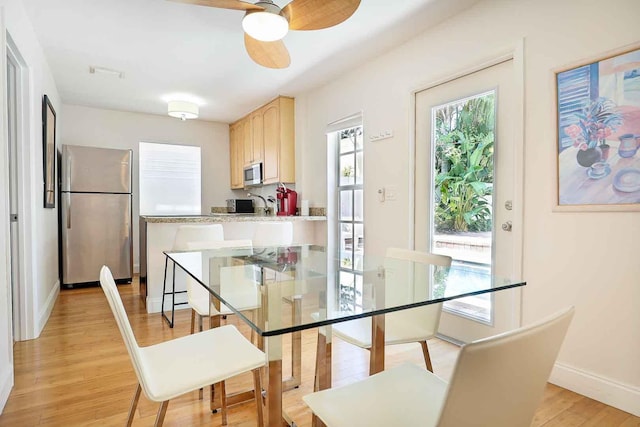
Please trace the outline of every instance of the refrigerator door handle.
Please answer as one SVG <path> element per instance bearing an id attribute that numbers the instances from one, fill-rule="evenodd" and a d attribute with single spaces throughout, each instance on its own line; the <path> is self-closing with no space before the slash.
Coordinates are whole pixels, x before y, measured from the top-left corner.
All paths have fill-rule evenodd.
<path id="1" fill-rule="evenodd" d="M 71 229 L 71 197 L 67 197 L 67 229 Z"/>
<path id="2" fill-rule="evenodd" d="M 71 192 L 71 175 L 72 167 L 71 169 L 72 163 L 72 156 L 68 155 L 66 159 L 67 161 L 67 169 L 66 178 L 67 182 L 66 185 L 66 189 Z"/>

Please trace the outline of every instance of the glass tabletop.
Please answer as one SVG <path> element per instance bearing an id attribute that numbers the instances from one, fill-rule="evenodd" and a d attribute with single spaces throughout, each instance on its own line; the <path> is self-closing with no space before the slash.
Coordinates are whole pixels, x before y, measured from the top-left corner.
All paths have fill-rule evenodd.
<path id="1" fill-rule="evenodd" d="M 326 251 L 324 247 L 315 245 L 299 245 L 301 246 L 229 248 L 182 252 L 165 252 L 166 256 L 179 266 L 211 295 L 241 317 L 261 336 L 273 336 L 363 317 L 372 316 L 525 285 L 524 281 L 497 277 L 488 272 L 463 265 L 442 267 L 406 260 L 365 255 L 355 267 L 356 273 L 345 274 L 339 259 Z"/>

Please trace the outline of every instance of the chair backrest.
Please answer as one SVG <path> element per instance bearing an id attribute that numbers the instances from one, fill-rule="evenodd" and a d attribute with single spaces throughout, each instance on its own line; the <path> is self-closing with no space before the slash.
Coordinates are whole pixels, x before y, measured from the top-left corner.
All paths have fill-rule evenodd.
<path id="1" fill-rule="evenodd" d="M 252 241 L 248 239 L 241 239 L 237 240 L 216 240 L 206 241 L 204 240 L 188 242 L 185 245 L 184 250 L 194 250 L 217 249 L 242 247 L 251 248 L 252 246 Z M 188 299 L 192 301 L 196 299 L 209 299 L 209 292 L 201 286 L 189 275 L 186 279 L 186 287 Z M 211 266 L 207 263 L 199 273 L 202 273 L 208 270 Z M 222 266 L 218 266 L 219 269 Z"/>
<path id="2" fill-rule="evenodd" d="M 280 246 L 291 245 L 293 241 L 293 223 L 286 221 L 274 221 L 270 222 L 261 222 L 256 224 L 252 238 L 253 246 Z"/>
<path id="3" fill-rule="evenodd" d="M 221 224 L 201 224 L 199 225 L 180 225 L 177 230 L 172 250 L 175 251 L 180 251 L 187 250 L 187 243 L 218 241 L 224 241 L 224 231 Z"/>
<path id="4" fill-rule="evenodd" d="M 396 259 L 403 260 L 408 260 L 425 265 L 424 269 L 415 268 L 407 270 L 397 271 L 392 275 L 388 275 L 388 286 L 395 288 L 395 292 L 402 292 L 396 289 L 404 283 L 410 285 L 424 282 L 414 277 L 408 276 L 430 275 L 428 268 L 429 265 L 447 267 L 451 266 L 452 258 L 448 256 L 406 249 L 396 248 L 388 248 L 386 252 L 386 258 L 390 260 Z M 407 310 L 404 310 L 388 314 L 387 317 L 390 323 L 420 325 L 422 333 L 426 336 L 435 335 L 438 329 L 443 305 L 439 303 Z M 419 292 L 424 293 L 429 292 L 429 289 L 405 289 L 404 292 Z M 387 292 L 389 298 L 394 298 L 393 292 Z M 406 296 L 400 295 L 395 295 L 395 297 L 401 300 Z M 387 262 L 392 265 L 393 261 Z"/>
<path id="5" fill-rule="evenodd" d="M 134 335 L 121 298 L 111 272 L 107 266 L 103 266 L 100 271 L 100 283 L 112 311 L 130 357 L 138 380 L 144 391 L 146 396 L 150 396 L 146 378 L 143 373 L 142 359 L 139 346 Z"/>
<path id="6" fill-rule="evenodd" d="M 446 427 L 470 425 L 500 427 L 529 426 L 541 399 L 546 384 L 574 313 L 575 308 L 571 307 L 529 326 L 492 337 L 476 341 L 462 347 L 452 375 L 446 399 L 441 411 L 438 427 Z"/>
<path id="7" fill-rule="evenodd" d="M 417 262 L 439 266 L 449 267 L 452 263 L 452 259 L 450 256 L 435 254 L 431 253 L 399 248 L 388 248 L 386 252 L 386 257 L 389 258 L 409 260 Z"/>

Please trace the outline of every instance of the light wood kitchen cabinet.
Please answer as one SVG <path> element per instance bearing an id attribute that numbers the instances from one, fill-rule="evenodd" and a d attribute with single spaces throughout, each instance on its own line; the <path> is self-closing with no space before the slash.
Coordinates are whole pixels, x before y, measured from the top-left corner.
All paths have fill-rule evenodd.
<path id="1" fill-rule="evenodd" d="M 280 182 L 289 183 L 295 183 L 295 148 L 294 99 L 287 97 L 280 97 L 259 108 L 243 118 L 230 125 L 231 184 L 232 189 L 243 188 L 243 166 L 263 162 L 263 184 L 272 184 Z"/>
<path id="2" fill-rule="evenodd" d="M 263 167 L 263 184 L 271 184 L 280 182 L 289 183 L 295 183 L 295 143 L 294 120 L 294 98 L 280 97 L 262 107 L 264 152 Z"/>
<path id="3" fill-rule="evenodd" d="M 229 137 L 230 143 L 230 177 L 231 189 L 241 189 L 244 187 L 243 178 L 243 164 L 244 160 L 243 155 L 243 128 L 240 123 L 237 122 L 230 125 L 229 131 L 230 133 Z"/>
<path id="4" fill-rule="evenodd" d="M 245 145 L 245 164 L 254 164 L 263 161 L 264 152 L 263 131 L 263 120 L 261 110 L 259 110 L 254 112 L 250 115 L 251 143 Z"/>

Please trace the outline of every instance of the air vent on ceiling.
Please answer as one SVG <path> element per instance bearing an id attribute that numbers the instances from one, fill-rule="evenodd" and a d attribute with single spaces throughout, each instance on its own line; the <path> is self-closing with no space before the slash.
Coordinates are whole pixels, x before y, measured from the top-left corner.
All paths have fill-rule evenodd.
<path id="1" fill-rule="evenodd" d="M 124 72 L 119 71 L 102 67 L 90 66 L 88 71 L 92 74 L 103 74 L 112 76 L 117 77 L 121 79 L 123 79 L 125 76 Z"/>

